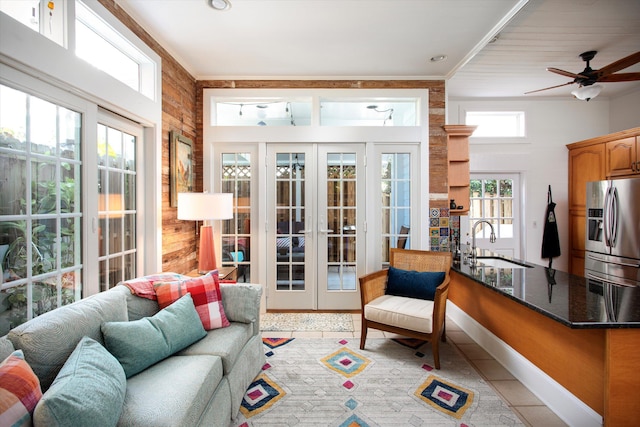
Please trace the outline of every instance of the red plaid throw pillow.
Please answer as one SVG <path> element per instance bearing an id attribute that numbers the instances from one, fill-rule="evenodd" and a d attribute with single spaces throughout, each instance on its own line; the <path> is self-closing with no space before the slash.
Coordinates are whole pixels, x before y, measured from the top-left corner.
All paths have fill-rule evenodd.
<path id="1" fill-rule="evenodd" d="M 187 280 L 167 282 L 157 282 L 154 286 L 159 306 L 162 309 L 168 306 L 187 293 L 191 294 L 196 310 L 201 320 L 205 330 L 210 330 L 219 328 L 229 326 L 229 322 L 226 316 L 222 305 L 222 301 L 217 270 L 214 270 L 203 276 Z"/>
<path id="2" fill-rule="evenodd" d="M 22 350 L 16 350 L 0 364 L 0 425 L 31 425 L 32 415 L 35 408 L 42 395 L 39 379 L 25 360 Z"/>
<path id="3" fill-rule="evenodd" d="M 174 281 L 186 278 L 187 277 L 177 273 L 169 272 L 164 273 L 160 273 L 148 275 L 141 277 L 132 279 L 122 282 L 122 284 L 128 287 L 132 293 L 140 297 L 155 300 L 157 299 L 155 290 L 154 289 L 154 285 L 159 282 L 163 282 Z"/>

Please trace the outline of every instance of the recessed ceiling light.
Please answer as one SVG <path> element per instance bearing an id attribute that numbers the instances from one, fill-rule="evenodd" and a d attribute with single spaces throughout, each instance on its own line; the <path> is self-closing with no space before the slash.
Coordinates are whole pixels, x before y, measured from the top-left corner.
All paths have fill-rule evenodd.
<path id="1" fill-rule="evenodd" d="M 438 62 L 443 61 L 447 59 L 447 55 L 441 54 L 440 55 L 436 55 L 430 58 L 430 61 L 433 62 Z"/>
<path id="2" fill-rule="evenodd" d="M 231 5 L 230 0 L 209 0 L 209 5 L 214 9 L 219 11 L 223 11 L 227 10 L 231 8 Z"/>

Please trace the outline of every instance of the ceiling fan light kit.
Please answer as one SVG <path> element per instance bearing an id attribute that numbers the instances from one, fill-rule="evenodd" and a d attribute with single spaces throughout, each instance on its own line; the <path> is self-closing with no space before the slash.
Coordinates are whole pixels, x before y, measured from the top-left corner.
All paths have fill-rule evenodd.
<path id="1" fill-rule="evenodd" d="M 527 94 L 560 87 L 576 83 L 580 86 L 571 92 L 573 96 L 578 99 L 588 101 L 596 97 L 601 91 L 603 87 L 595 83 L 614 82 L 640 81 L 640 72 L 615 73 L 640 62 L 640 52 L 634 53 L 601 68 L 595 70 L 590 67 L 590 62 L 596 55 L 598 51 L 588 51 L 579 55 L 586 64 L 585 69 L 578 74 L 555 68 L 547 68 L 548 71 L 567 77 L 573 78 L 573 80 L 563 84 L 532 91 L 524 93 Z"/>
<path id="2" fill-rule="evenodd" d="M 601 91 L 603 87 L 598 84 L 587 86 L 582 86 L 572 91 L 571 94 L 576 98 L 580 100 L 584 100 L 588 101 L 598 96 Z"/>

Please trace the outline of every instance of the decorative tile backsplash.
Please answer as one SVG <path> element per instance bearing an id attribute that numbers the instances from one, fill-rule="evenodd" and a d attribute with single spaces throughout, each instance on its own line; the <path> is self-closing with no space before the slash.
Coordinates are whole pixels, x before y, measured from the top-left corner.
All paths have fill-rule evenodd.
<path id="1" fill-rule="evenodd" d="M 430 251 L 450 251 L 451 246 L 450 239 L 450 212 L 449 208 L 430 208 L 430 215 L 429 231 L 430 241 Z M 459 223 L 459 216 L 458 218 L 458 225 Z"/>

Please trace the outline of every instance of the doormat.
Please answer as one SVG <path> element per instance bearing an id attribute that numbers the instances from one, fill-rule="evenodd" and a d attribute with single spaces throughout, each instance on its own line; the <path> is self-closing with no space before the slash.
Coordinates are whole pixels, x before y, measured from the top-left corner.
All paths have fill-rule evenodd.
<path id="1" fill-rule="evenodd" d="M 267 313 L 261 314 L 260 321 L 260 329 L 263 331 L 317 331 L 340 332 L 353 332 L 354 330 L 352 314 L 346 313 Z"/>

